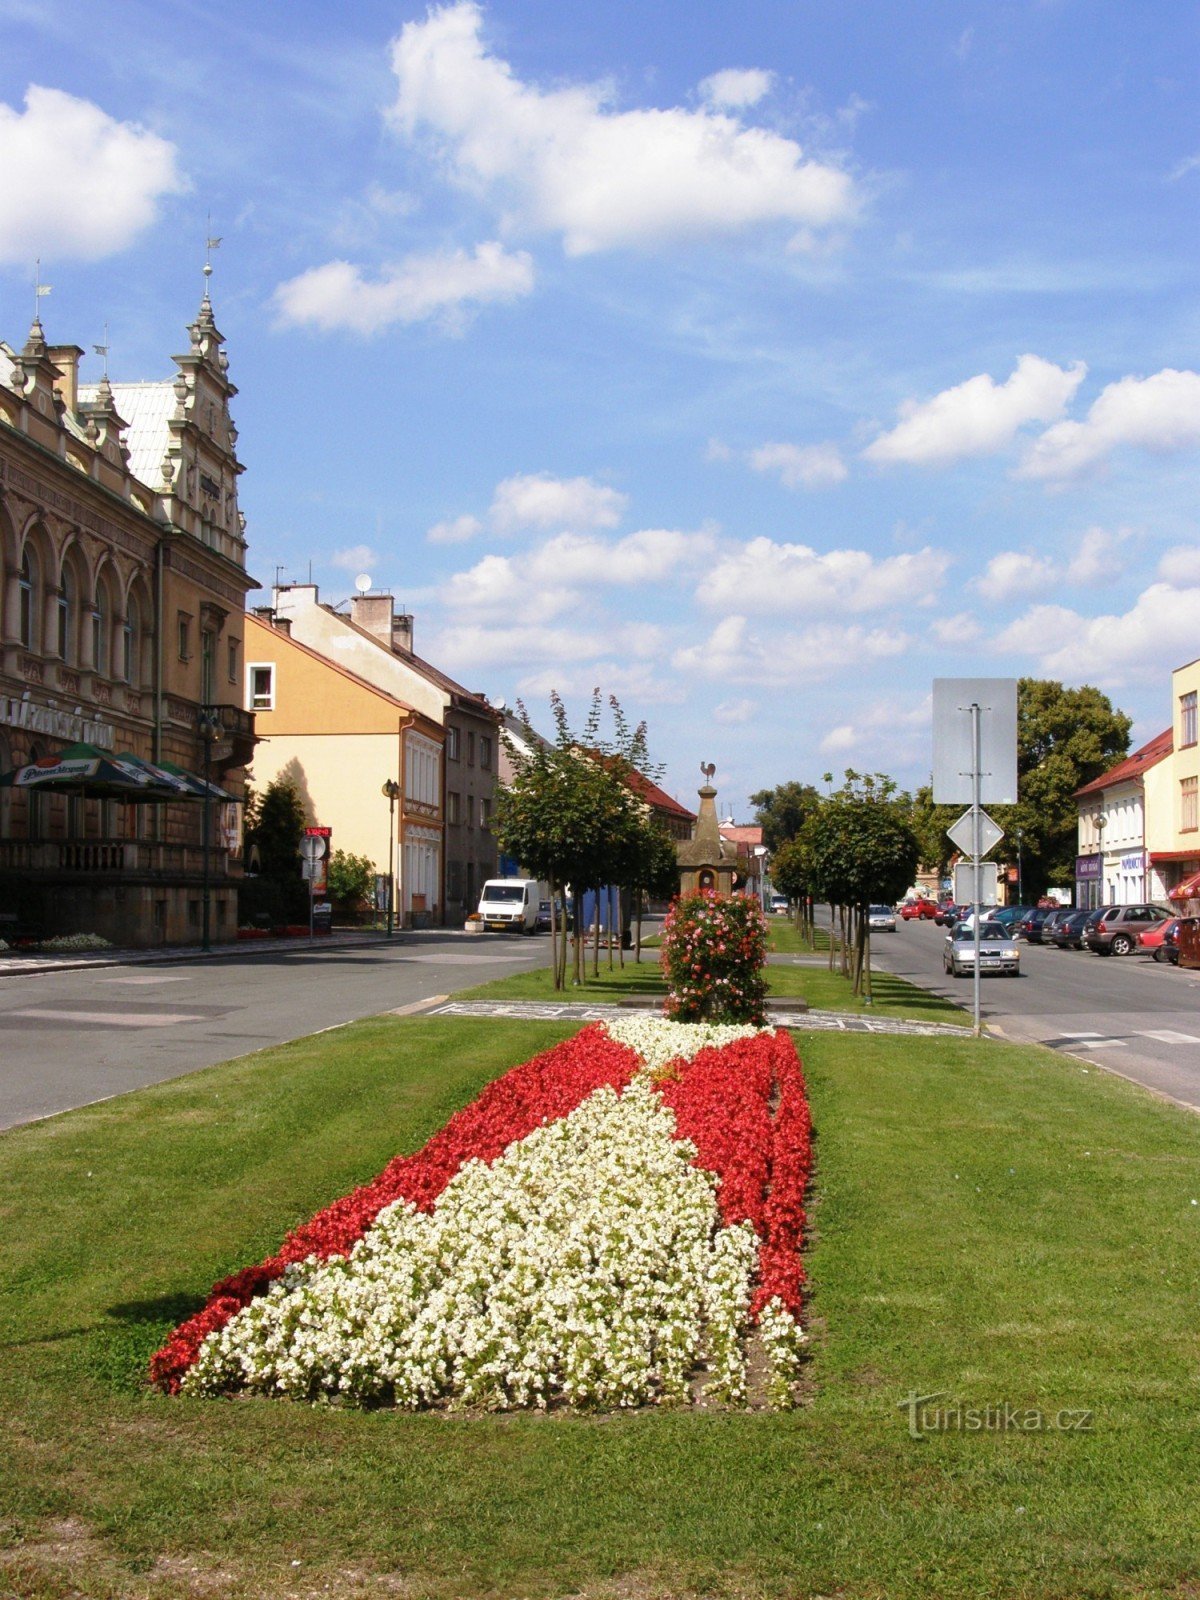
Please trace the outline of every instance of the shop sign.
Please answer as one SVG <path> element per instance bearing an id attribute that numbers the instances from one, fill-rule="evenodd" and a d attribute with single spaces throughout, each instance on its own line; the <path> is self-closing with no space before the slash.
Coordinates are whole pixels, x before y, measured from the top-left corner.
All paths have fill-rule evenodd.
<path id="1" fill-rule="evenodd" d="M 112 725 L 20 697 L 0 695 L 0 724 L 47 736 L 68 743 L 86 742 L 105 749 L 112 749 L 116 741 Z"/>
<path id="2" fill-rule="evenodd" d="M 1077 880 L 1099 880 L 1102 876 L 1102 859 L 1099 855 L 1077 856 L 1075 866 L 1075 875 Z"/>

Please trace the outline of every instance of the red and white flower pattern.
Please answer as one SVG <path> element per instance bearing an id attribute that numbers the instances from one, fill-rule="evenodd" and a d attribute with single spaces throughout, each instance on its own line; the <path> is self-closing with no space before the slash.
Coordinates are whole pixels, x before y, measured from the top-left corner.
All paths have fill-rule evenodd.
<path id="1" fill-rule="evenodd" d="M 204 1309 L 179 1327 L 152 1362 L 152 1378 L 169 1391 L 210 1394 L 244 1390 L 338 1403 L 510 1407 L 564 1404 L 606 1407 L 687 1401 L 703 1394 L 729 1404 L 746 1398 L 746 1344 L 756 1322 L 769 1362 L 768 1399 L 779 1405 L 791 1398 L 801 1347 L 803 1201 L 811 1164 L 809 1113 L 799 1064 L 788 1034 L 635 1018 L 588 1029 L 497 1079 L 415 1155 L 395 1159 L 377 1179 L 327 1208 L 287 1238 L 277 1255 L 216 1285 Z"/>

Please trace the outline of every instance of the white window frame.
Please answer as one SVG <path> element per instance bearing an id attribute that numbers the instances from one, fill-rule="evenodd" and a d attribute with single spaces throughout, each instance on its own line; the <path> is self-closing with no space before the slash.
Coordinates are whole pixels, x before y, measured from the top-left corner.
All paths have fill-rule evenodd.
<path id="1" fill-rule="evenodd" d="M 276 692 L 276 662 L 246 662 L 246 706 L 251 712 L 275 710 Z M 256 694 L 254 686 L 254 676 L 256 672 L 265 672 L 269 674 L 269 688 L 265 696 L 260 697 Z"/>

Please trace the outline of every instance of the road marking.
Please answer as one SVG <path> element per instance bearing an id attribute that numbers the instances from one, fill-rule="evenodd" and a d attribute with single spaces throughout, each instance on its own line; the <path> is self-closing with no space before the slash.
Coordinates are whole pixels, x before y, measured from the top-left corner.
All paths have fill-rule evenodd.
<path id="1" fill-rule="evenodd" d="M 127 1013 L 85 1012 L 65 1011 L 61 1009 L 26 1008 L 7 1013 L 8 1018 L 32 1020 L 51 1020 L 70 1025 L 85 1023 L 102 1026 L 133 1028 L 154 1028 L 207 1020 L 201 1014 L 161 1013 L 134 1015 Z"/>
<path id="2" fill-rule="evenodd" d="M 1168 1044 L 1200 1044 L 1200 1037 L 1181 1032 L 1170 1030 L 1154 1030 L 1150 1031 L 1142 1031 L 1140 1036 Z"/>

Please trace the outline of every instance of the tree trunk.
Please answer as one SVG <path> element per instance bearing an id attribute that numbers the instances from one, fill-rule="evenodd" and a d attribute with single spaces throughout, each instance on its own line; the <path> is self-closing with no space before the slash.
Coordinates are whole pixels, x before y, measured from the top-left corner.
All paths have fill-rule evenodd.
<path id="1" fill-rule="evenodd" d="M 641 942 L 643 895 L 639 888 L 635 893 L 636 897 L 634 910 L 636 926 L 635 937 L 635 964 L 640 965 L 641 953 Z"/>

